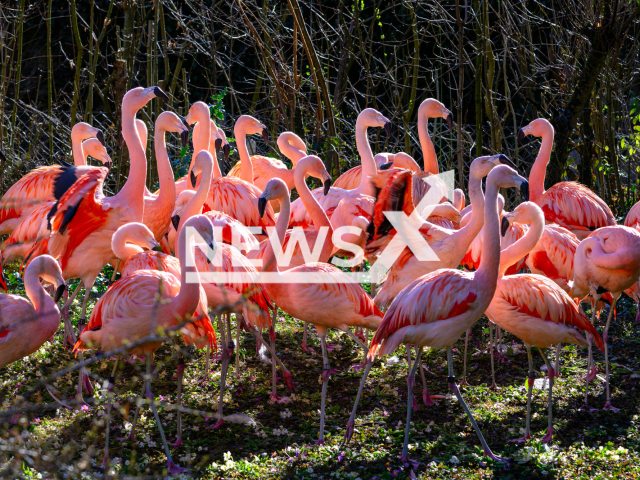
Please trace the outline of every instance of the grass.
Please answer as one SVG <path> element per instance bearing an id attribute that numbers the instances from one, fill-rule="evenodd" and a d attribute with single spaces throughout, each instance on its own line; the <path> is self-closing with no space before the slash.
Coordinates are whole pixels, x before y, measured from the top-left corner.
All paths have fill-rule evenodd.
<path id="1" fill-rule="evenodd" d="M 604 403 L 604 369 L 602 352 L 595 352 L 600 372 L 590 391 L 594 413 L 578 410 L 583 403 L 586 348 L 564 346 L 561 358 L 561 376 L 554 385 L 555 433 L 551 446 L 539 443 L 547 424 L 547 389 L 534 389 L 532 428 L 534 440 L 526 445 L 506 441 L 520 436 L 525 423 L 527 357 L 519 341 L 505 334 L 504 341 L 508 348 L 504 362 L 497 365 L 498 390 L 490 391 L 490 365 L 487 353 L 488 325 L 486 318 L 476 324 L 470 344 L 468 386 L 461 389 L 494 453 L 512 459 L 509 469 L 483 458 L 479 443 L 461 407 L 452 398 L 440 399 L 435 407 L 425 407 L 421 400 L 421 380 L 416 377 L 416 399 L 420 406 L 411 419 L 410 458 L 421 463 L 414 473 L 417 478 L 636 478 L 640 473 L 640 426 L 636 391 L 640 375 L 640 343 L 634 305 L 623 299 L 609 336 L 612 370 L 612 403 L 621 409 L 617 414 L 601 410 Z M 362 353 L 346 335 L 332 331 L 328 342 L 339 345 L 328 357 L 334 371 L 328 385 L 326 446 L 313 446 L 318 436 L 322 357 L 301 351 L 302 324 L 279 312 L 277 328 L 277 352 L 293 374 L 296 390 L 289 404 L 269 404 L 271 368 L 256 356 L 256 344 L 246 332 L 241 335 L 239 372 L 230 365 L 224 415 L 245 414 L 250 421 L 243 424 L 227 423 L 218 430 L 211 429 L 216 420 L 202 415 L 183 414 L 183 447 L 169 447 L 176 463 L 191 470 L 184 478 L 380 479 L 411 478 L 412 472 L 403 468 L 400 462 L 406 407 L 406 355 L 403 347 L 373 367 L 360 404 L 354 437 L 347 449 L 340 446 L 362 373 L 350 367 L 362 360 Z M 90 369 L 96 389 L 91 407 L 72 411 L 64 408 L 40 409 L 6 418 L 0 427 L 0 476 L 7 478 L 95 478 L 105 474 L 117 477 L 162 475 L 167 463 L 151 409 L 143 407 L 134 443 L 114 439 L 128 434 L 145 363 L 120 361 L 116 384 L 117 407 L 111 426 L 111 467 L 106 473 L 100 466 L 104 441 L 106 392 L 101 388 L 114 363 L 110 360 L 95 362 Z M 4 411 L 42 378 L 76 361 L 68 349 L 63 349 L 61 331 L 34 354 L 0 370 L 0 402 Z M 172 442 L 176 434 L 176 383 L 172 379 L 178 362 L 175 348 L 167 343 L 157 351 L 153 388 L 167 437 Z M 219 395 L 219 363 L 213 361 L 211 377 L 203 380 L 205 352 L 189 350 L 184 385 L 184 406 L 198 410 L 215 411 Z M 447 395 L 445 352 L 426 351 L 423 358 L 430 394 Z M 54 383 L 62 399 L 72 398 L 77 380 L 76 374 L 67 374 Z M 8 273 L 11 292 L 24 295 L 20 278 L 14 273 Z M 456 375 L 462 376 L 462 339 L 454 352 Z M 53 400 L 43 388 L 30 399 L 35 404 L 49 404 Z M 538 352 L 533 353 L 539 378 L 543 362 Z M 72 305 L 73 323 L 77 323 L 80 303 Z M 289 395 L 279 374 L 278 394 Z M 313 332 L 309 338 L 319 354 L 319 341 Z M 100 278 L 95 293 L 105 289 L 105 278 Z"/>

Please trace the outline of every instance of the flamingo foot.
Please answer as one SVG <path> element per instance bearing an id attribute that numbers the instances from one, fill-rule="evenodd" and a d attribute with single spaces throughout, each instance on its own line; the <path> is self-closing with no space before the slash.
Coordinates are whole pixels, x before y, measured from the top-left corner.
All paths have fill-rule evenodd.
<path id="1" fill-rule="evenodd" d="M 217 429 L 221 427 L 225 423 L 223 419 L 221 417 L 216 423 L 215 425 L 210 428 L 213 429 Z"/>
<path id="2" fill-rule="evenodd" d="M 359 329 L 355 332 L 355 336 L 358 337 L 364 344 L 365 340 L 364 329 Z"/>
<path id="3" fill-rule="evenodd" d="M 611 403 L 608 401 L 607 401 L 604 406 L 603 410 L 609 410 L 615 412 L 619 412 L 620 410 L 619 408 L 613 407 Z"/>
<path id="4" fill-rule="evenodd" d="M 289 372 L 283 372 L 283 376 L 288 389 L 293 393 L 295 393 L 296 392 L 291 373 Z"/>
<path id="5" fill-rule="evenodd" d="M 461 381 L 459 383 L 459 387 L 466 386 L 468 386 L 468 383 L 466 377 L 463 377 Z"/>
<path id="6" fill-rule="evenodd" d="M 429 394 L 427 388 L 423 389 L 423 403 L 427 406 L 432 406 L 436 403 Z"/>
<path id="7" fill-rule="evenodd" d="M 123 442 L 133 442 L 135 441 L 135 437 L 133 431 L 132 433 L 124 437 L 116 437 L 116 440 Z"/>
<path id="8" fill-rule="evenodd" d="M 315 444 L 315 446 L 318 446 L 325 445 L 325 441 L 323 440 L 318 440 Z"/>
<path id="9" fill-rule="evenodd" d="M 489 387 L 491 391 L 496 391 L 498 388 L 497 384 L 494 382 L 493 381 L 490 387 Z"/>
<path id="10" fill-rule="evenodd" d="M 591 407 L 587 404 L 583 404 L 579 409 L 581 411 L 593 412 L 597 410 L 597 409 Z"/>
<path id="11" fill-rule="evenodd" d="M 406 467 L 411 467 L 413 471 L 414 470 L 420 465 L 420 463 L 414 460 L 412 460 L 408 457 L 408 453 L 407 455 L 403 454 L 400 458 L 401 463 Z"/>
<path id="12" fill-rule="evenodd" d="M 86 371 L 86 370 L 83 369 L 82 376 L 82 385 L 84 389 L 88 395 L 93 396 L 94 392 L 94 390 L 89 377 Z"/>
<path id="13" fill-rule="evenodd" d="M 172 475 L 176 475 L 182 473 L 188 472 L 187 468 L 180 467 L 172 462 L 170 460 L 167 464 L 168 473 Z"/>
<path id="14" fill-rule="evenodd" d="M 496 462 L 505 463 L 507 466 L 509 463 L 507 458 L 500 457 L 496 455 L 489 449 L 488 449 L 484 451 L 484 455 L 492 460 Z"/>
<path id="15" fill-rule="evenodd" d="M 102 467 L 105 468 L 109 465 L 110 461 L 109 459 L 109 455 L 107 451 L 105 451 L 101 462 Z"/>
<path id="16" fill-rule="evenodd" d="M 415 396 L 412 395 L 412 408 L 414 411 L 418 411 L 419 409 L 418 404 L 415 399 Z"/>
<path id="17" fill-rule="evenodd" d="M 349 421 L 346 428 L 345 435 L 343 443 L 345 445 L 350 441 L 353 435 L 354 431 L 354 423 L 353 421 Z"/>
<path id="18" fill-rule="evenodd" d="M 269 403 L 274 404 L 284 404 L 292 402 L 292 400 L 288 397 L 279 397 L 276 395 L 272 393 L 270 397 Z"/>
<path id="19" fill-rule="evenodd" d="M 332 352 L 337 346 L 337 344 L 326 344 L 326 348 L 328 352 Z"/>
<path id="20" fill-rule="evenodd" d="M 636 316 L 636 322 L 640 322 L 640 309 L 639 307 L 638 312 Z"/>
<path id="21" fill-rule="evenodd" d="M 552 428 L 548 428 L 546 433 L 544 437 L 540 440 L 544 443 L 549 443 L 551 442 L 554 431 L 554 429 Z"/>
<path id="22" fill-rule="evenodd" d="M 526 441 L 531 439 L 531 435 L 530 434 L 526 434 L 524 437 L 515 439 L 512 439 L 507 442 L 511 443 L 524 443 L 528 442 Z"/>
<path id="23" fill-rule="evenodd" d="M 174 447 L 179 447 L 183 445 L 182 439 L 180 435 L 172 445 Z"/>
<path id="24" fill-rule="evenodd" d="M 589 382 L 592 382 L 594 380 L 595 380 L 597 373 L 597 367 L 594 365 L 591 369 L 588 374 L 588 378 Z M 586 375 L 583 379 L 585 382 L 587 379 Z"/>
<path id="25" fill-rule="evenodd" d="M 315 350 L 312 348 L 307 346 L 306 342 L 303 342 L 301 346 L 301 348 L 305 351 L 314 355 L 316 354 Z"/>

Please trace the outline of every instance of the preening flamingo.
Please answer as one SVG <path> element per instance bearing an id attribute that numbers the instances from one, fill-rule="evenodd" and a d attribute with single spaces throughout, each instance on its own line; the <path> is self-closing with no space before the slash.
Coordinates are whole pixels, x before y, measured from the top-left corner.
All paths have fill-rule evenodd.
<path id="1" fill-rule="evenodd" d="M 39 167 L 30 172 L 9 188 L 0 201 L 0 235 L 9 234 L 24 220 L 26 216 L 43 203 L 58 200 L 77 179 L 94 168 L 86 164 L 87 153 L 84 149 L 91 149 L 94 158 L 101 161 L 107 168 L 111 168 L 111 160 L 106 151 L 100 152 L 91 144 L 83 144 L 84 140 L 95 138 L 101 143 L 104 149 L 105 142 L 101 131 L 84 122 L 78 122 L 72 129 L 71 133 L 72 151 L 74 167 L 67 164 Z"/>
<path id="2" fill-rule="evenodd" d="M 543 212 L 534 202 L 523 202 L 514 211 L 505 215 L 502 221 L 502 231 L 506 232 L 508 225 L 512 222 L 531 225 L 526 234 L 512 245 L 500 252 L 500 271 L 495 294 L 486 312 L 487 317 L 495 324 L 523 341 L 526 347 L 529 363 L 529 369 L 527 387 L 527 411 L 525 435 L 521 442 L 531 438 L 530 429 L 531 396 L 535 377 L 531 346 L 537 346 L 547 366 L 549 388 L 548 409 L 549 415 L 547 432 L 541 441 L 550 443 L 554 431 L 552 419 L 552 395 L 555 371 L 542 349 L 554 344 L 567 343 L 587 346 L 588 341 L 575 328 L 587 331 L 595 338 L 598 347 L 603 348 L 602 339 L 593 325 L 567 293 L 556 283 L 550 279 L 538 274 L 505 275 L 506 270 L 533 249 L 539 243 L 545 229 Z"/>
<path id="3" fill-rule="evenodd" d="M 576 251 L 574 262 L 574 274 L 572 287 L 570 293 L 572 298 L 577 297 L 581 299 L 590 294 L 596 303 L 605 292 L 609 292 L 613 298 L 603 336 L 605 357 L 606 379 L 606 400 L 604 409 L 618 411 L 611 405 L 610 396 L 610 388 L 608 352 L 608 331 L 611 319 L 618 299 L 623 291 L 631 287 L 637 282 L 640 275 L 640 232 L 634 228 L 623 226 L 613 226 L 600 228 L 591 233 L 587 238 L 581 241 Z M 591 341 L 589 347 L 588 373 L 586 378 L 585 405 L 588 409 L 588 395 L 589 373 L 592 363 Z M 593 324 L 596 308 L 593 308 L 591 321 Z"/>
<path id="4" fill-rule="evenodd" d="M 179 330 L 186 344 L 194 343 L 198 348 L 215 344 L 215 333 L 208 317 L 191 321 L 202 300 L 198 273 L 193 260 L 193 252 L 190 245 L 192 237 L 188 236 L 186 227 L 181 237 L 183 247 L 179 251 L 181 274 L 179 281 L 173 274 L 154 270 L 139 270 L 115 282 L 100 299 L 93 310 L 88 324 L 74 347 L 74 351 L 99 348 L 103 351 L 110 351 L 121 347 L 127 342 L 134 342 L 156 334 L 159 329 L 165 330 L 185 322 L 184 327 Z M 185 470 L 174 464 L 170 454 L 151 388 L 152 364 L 152 355 L 163 343 L 163 339 L 154 339 L 129 348 L 127 352 L 134 355 L 145 356 L 147 366 L 144 391 L 151 402 L 151 406 L 167 457 L 167 465 L 171 475 Z M 197 216 L 191 218 L 185 225 L 196 230 L 209 245 L 214 243 L 212 226 L 206 217 Z M 108 460 L 108 449 L 110 410 L 110 403 L 107 415 L 107 435 L 105 443 L 104 458 Z M 116 379 L 110 378 L 112 384 Z"/>
<path id="5" fill-rule="evenodd" d="M 54 335 L 60 324 L 60 313 L 57 303 L 66 287 L 59 264 L 50 256 L 44 255 L 34 260 L 27 268 L 24 275 L 24 286 L 26 295 L 31 302 L 20 296 L 11 294 L 0 294 L 0 368 L 35 352 L 48 340 Z M 55 299 L 51 298 L 39 282 L 40 278 L 56 287 Z"/>
<path id="6" fill-rule="evenodd" d="M 241 154 L 241 160 L 246 167 L 243 171 L 244 178 L 248 181 L 234 177 L 220 177 L 217 159 L 213 157 L 213 175 L 208 197 L 206 203 L 210 209 L 228 214 L 246 226 L 258 226 L 263 228 L 275 225 L 275 217 L 273 211 L 269 206 L 265 219 L 261 218 L 258 212 L 258 201 L 261 191 L 253 185 L 251 161 L 248 155 Z M 198 144 L 194 144 L 194 157 L 208 145 L 211 132 L 210 126 L 209 109 L 203 102 L 196 102 L 191 107 L 186 119 L 189 124 L 197 122 L 202 124 Z M 241 145 L 248 134 L 261 134 L 267 128 L 253 117 L 243 115 L 236 122 L 237 134 L 241 136 L 236 139 L 238 150 L 242 151 Z M 195 177 L 191 179 L 193 188 L 197 187 L 199 179 L 193 184 Z"/>
<path id="7" fill-rule="evenodd" d="M 256 187 L 263 191 L 266 185 L 271 178 L 280 178 L 284 180 L 290 190 L 295 189 L 294 174 L 297 162 L 306 154 L 307 148 L 302 139 L 292 132 L 283 132 L 279 137 L 277 143 L 282 153 L 293 162 L 293 168 L 289 169 L 281 160 L 275 158 L 258 155 L 251 156 L 251 161 L 253 169 L 253 182 Z M 229 172 L 227 176 L 233 176 L 242 178 L 242 156 L 248 156 L 246 143 L 242 137 L 237 144 L 241 159 Z M 237 125 L 236 127 L 236 138 L 238 138 Z"/>
<path id="8" fill-rule="evenodd" d="M 478 157 L 471 163 L 469 177 L 469 193 L 473 207 L 470 221 L 460 230 L 449 230 L 425 221 L 420 216 L 415 219 L 420 225 L 420 233 L 437 256 L 438 261 L 420 261 L 410 249 L 406 248 L 391 265 L 383 265 L 389 270 L 374 300 L 379 308 L 387 308 L 396 296 L 408 285 L 419 277 L 442 268 L 456 268 L 461 262 L 473 240 L 481 230 L 483 222 L 484 197 L 481 184 L 482 179 L 496 166 L 501 164 L 514 165 L 505 155 Z M 376 215 L 374 221 L 377 229 L 382 226 L 385 219 L 383 211 L 400 210 L 393 204 L 395 196 L 394 188 L 387 183 L 388 193 L 386 189 L 381 190 L 376 206 Z M 391 242 L 392 234 L 373 239 L 367 246 L 367 253 L 371 255 L 384 248 Z M 405 174 L 397 177 L 399 182 L 404 184 L 400 187 L 405 197 L 413 193 L 412 185 L 413 176 Z M 403 201 L 410 204 L 406 213 L 412 214 L 413 210 L 412 199 Z M 437 203 L 440 199 L 437 192 L 431 204 Z M 381 179 L 394 174 L 392 172 L 379 175 Z M 376 263 L 380 260 L 384 264 L 384 259 L 378 259 Z"/>
<path id="9" fill-rule="evenodd" d="M 326 334 L 331 327 L 347 332 L 365 352 L 366 348 L 362 343 L 348 328 L 352 326 L 376 330 L 382 321 L 382 315 L 368 295 L 359 284 L 351 283 L 351 279 L 343 272 L 332 265 L 324 263 L 309 263 L 281 272 L 271 243 L 267 248 L 263 260 L 263 272 L 269 275 L 265 280 L 264 286 L 274 303 L 291 316 L 314 325 L 321 340 L 323 359 L 321 414 L 318 444 L 324 444 L 325 406 L 327 388 L 330 372 L 326 344 Z M 267 202 L 276 200 L 280 202 L 280 213 L 276 225 L 276 233 L 281 246 L 284 240 L 291 208 L 289 193 L 285 183 L 280 179 L 276 178 L 269 181 L 260 199 L 263 212 Z"/>
<path id="10" fill-rule="evenodd" d="M 465 272 L 455 269 L 440 269 L 419 278 L 404 289 L 393 301 L 371 343 L 367 363 L 345 435 L 345 442 L 349 441 L 353 433 L 358 402 L 374 359 L 393 352 L 401 344 L 417 345 L 417 355 L 407 381 L 408 385 L 407 414 L 404 443 L 401 461 L 408 464 L 408 446 L 413 398 L 414 377 L 424 345 L 434 349 L 446 349 L 448 364 L 448 385 L 467 414 L 481 442 L 485 455 L 494 460 L 504 462 L 505 460 L 493 454 L 459 391 L 454 375 L 451 349 L 463 333 L 479 319 L 489 305 L 496 289 L 499 267 L 500 245 L 500 229 L 497 208 L 498 188 L 519 187 L 525 196 L 528 190 L 527 181 L 507 165 L 500 165 L 493 169 L 487 178 L 486 199 L 484 210 L 485 239 L 483 246 L 481 265 L 475 273 Z"/>
<path id="11" fill-rule="evenodd" d="M 528 134 L 542 138 L 541 147 L 530 173 L 531 200 L 542 208 L 547 223 L 555 223 L 570 230 L 581 240 L 587 237 L 589 233 L 597 228 L 616 225 L 615 218 L 607 204 L 592 191 L 583 185 L 576 182 L 560 182 L 545 191 L 544 184 L 547 166 L 549 162 L 554 140 L 554 129 L 550 122 L 545 119 L 539 118 L 522 128 L 517 136 L 520 144 Z"/>

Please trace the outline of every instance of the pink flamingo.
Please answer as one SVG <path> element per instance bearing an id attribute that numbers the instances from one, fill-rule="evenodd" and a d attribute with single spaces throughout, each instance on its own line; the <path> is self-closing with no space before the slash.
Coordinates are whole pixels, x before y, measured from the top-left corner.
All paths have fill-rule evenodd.
<path id="1" fill-rule="evenodd" d="M 531 397 L 535 376 L 531 346 L 537 346 L 547 367 L 549 387 L 548 410 L 549 414 L 547 431 L 542 440 L 545 444 L 550 442 L 554 431 L 552 419 L 552 395 L 555 370 L 542 350 L 554 344 L 567 343 L 587 346 L 587 341 L 574 327 L 589 332 L 596 340 L 598 347 L 603 348 L 602 340 L 596 329 L 568 294 L 558 284 L 542 275 L 528 274 L 506 275 L 506 270 L 538 245 L 545 229 L 543 212 L 534 202 L 523 202 L 513 212 L 506 214 L 502 221 L 502 231 L 506 231 L 511 221 L 531 225 L 526 234 L 511 246 L 502 250 L 500 257 L 500 270 L 496 291 L 486 313 L 487 317 L 498 326 L 522 340 L 525 344 L 529 362 L 526 428 L 524 438 L 517 441 L 525 441 L 531 438 L 530 424 Z"/>
<path id="2" fill-rule="evenodd" d="M 605 292 L 609 292 L 613 298 L 603 335 L 604 345 L 606 376 L 606 399 L 604 410 L 619 411 L 612 406 L 610 400 L 608 348 L 608 331 L 611 319 L 618 299 L 623 291 L 633 286 L 640 276 L 640 233 L 636 229 L 624 226 L 613 226 L 600 228 L 591 233 L 588 237 L 580 242 L 574 258 L 574 275 L 572 287 L 570 294 L 572 298 L 577 297 L 581 299 L 590 294 L 596 303 L 602 297 Z M 585 401 L 585 407 L 588 408 L 588 394 L 589 374 L 586 378 Z M 589 340 L 588 351 L 589 349 L 588 373 L 593 362 L 592 358 L 591 343 Z M 593 308 L 591 322 L 593 323 L 597 309 Z"/>
<path id="3" fill-rule="evenodd" d="M 376 330 L 381 322 L 383 316 L 360 285 L 352 283 L 345 273 L 332 265 L 324 263 L 310 263 L 281 272 L 272 245 L 269 245 L 263 258 L 263 273 L 268 273 L 270 277 L 278 277 L 274 283 L 265 283 L 265 287 L 272 300 L 284 311 L 293 317 L 315 325 L 321 343 L 323 356 L 323 374 L 320 427 L 318 444 L 324 444 L 325 405 L 328 381 L 330 373 L 326 344 L 326 333 L 331 328 L 336 328 L 348 334 L 366 352 L 366 348 L 362 343 L 348 328 L 352 326 Z M 270 180 L 260 198 L 261 210 L 264 211 L 267 202 L 276 200 L 280 202 L 280 213 L 276 225 L 278 239 L 281 245 L 284 240 L 291 208 L 289 192 L 283 180 L 275 178 Z M 311 283 L 310 278 L 321 279 L 321 283 Z"/>
<path id="4" fill-rule="evenodd" d="M 545 119 L 539 118 L 522 128 L 517 136 L 520 144 L 528 134 L 542 138 L 542 143 L 537 157 L 531 169 L 530 177 L 531 193 L 531 200 L 542 208 L 547 223 L 555 223 L 570 230 L 581 240 L 587 237 L 592 230 L 601 227 L 616 225 L 615 218 L 606 203 L 587 187 L 575 182 L 560 182 L 545 191 L 544 184 L 547 166 L 549 162 L 554 140 L 554 129 L 550 122 Z"/>
<path id="5" fill-rule="evenodd" d="M 374 359 L 393 352 L 401 344 L 417 345 L 418 352 L 407 382 L 408 388 L 407 414 L 404 443 L 401 461 L 405 464 L 409 462 L 408 449 L 415 372 L 424 346 L 434 349 L 446 349 L 449 375 L 448 382 L 450 388 L 467 414 L 481 442 L 485 455 L 496 461 L 507 462 L 492 453 L 459 390 L 454 377 L 451 349 L 463 333 L 479 319 L 489 305 L 496 289 L 499 268 L 500 246 L 500 231 L 497 204 L 498 188 L 519 187 L 525 195 L 528 190 L 527 181 L 508 166 L 502 165 L 493 169 L 488 175 L 484 208 L 485 240 L 483 244 L 482 261 L 477 271 L 473 273 L 452 269 L 440 269 L 419 278 L 402 291 L 393 301 L 372 341 L 369 351 L 367 365 L 356 398 L 345 436 L 345 443 L 349 441 L 353 433 L 358 402 Z"/>
<path id="6" fill-rule="evenodd" d="M 8 294 L 0 294 L 0 368 L 35 352 L 48 340 L 54 335 L 60 324 L 60 313 L 57 303 L 66 288 L 60 267 L 52 256 L 44 255 L 34 259 L 25 271 L 24 278 L 25 293 L 31 302 L 18 295 Z M 55 297 L 53 300 L 40 284 L 40 278 L 56 287 Z"/>
<path id="7" fill-rule="evenodd" d="M 374 159 L 378 170 L 385 164 L 390 164 L 394 167 L 406 169 L 415 172 L 421 172 L 420 167 L 411 156 L 403 152 L 395 154 L 385 153 L 375 155 Z M 334 184 L 334 187 L 346 190 L 352 190 L 358 188 L 361 182 L 362 170 L 362 164 L 352 168 L 340 175 Z"/>
<path id="8" fill-rule="evenodd" d="M 75 181 L 94 167 L 86 165 L 87 152 L 83 148 L 91 149 L 93 157 L 101 161 L 107 168 L 111 168 L 111 160 L 105 151 L 99 152 L 93 144 L 83 144 L 84 140 L 95 138 L 104 146 L 105 142 L 101 131 L 84 122 L 76 123 L 71 131 L 72 151 L 75 166 L 66 164 L 40 167 L 30 172 L 9 188 L 0 201 L 0 235 L 9 234 L 24 220 L 27 215 L 41 204 L 58 200 Z"/>
<path id="9" fill-rule="evenodd" d="M 629 211 L 625 219 L 625 226 L 636 228 L 640 225 L 640 202 L 636 202 Z M 636 321 L 640 323 L 640 283 L 637 282 L 624 292 L 626 294 L 635 302 L 637 306 L 637 310 Z"/>
<path id="10" fill-rule="evenodd" d="M 217 159 L 213 158 L 213 176 L 206 204 L 210 209 L 228 214 L 246 226 L 258 226 L 263 228 L 275 225 L 275 218 L 272 208 L 268 209 L 266 218 L 262 219 L 258 213 L 258 199 L 261 193 L 259 189 L 253 185 L 253 178 L 251 161 L 248 155 L 241 154 L 241 160 L 245 166 L 242 179 L 234 177 L 221 177 Z M 194 157 L 208 145 L 211 133 L 208 107 L 202 102 L 196 102 L 191 107 L 186 120 L 190 124 L 197 122 L 201 123 L 201 132 L 194 147 Z M 244 143 L 248 134 L 259 134 L 266 131 L 266 127 L 253 117 L 243 115 L 236 121 L 236 138 L 238 150 L 242 151 L 241 143 Z M 191 180 L 193 189 L 198 185 L 196 177 L 192 177 Z"/>
<path id="11" fill-rule="evenodd" d="M 253 167 L 253 181 L 254 185 L 263 191 L 266 185 L 271 178 L 280 178 L 284 180 L 290 190 L 295 189 L 294 174 L 298 161 L 306 155 L 307 148 L 302 139 L 292 132 L 283 132 L 278 138 L 277 142 L 281 151 L 293 164 L 293 168 L 289 169 L 281 160 L 269 157 L 258 155 L 250 156 Z M 241 159 L 229 172 L 227 176 L 233 176 L 242 178 L 242 156 L 249 156 L 245 142 L 241 141 L 238 145 L 238 148 Z"/>
<path id="12" fill-rule="evenodd" d="M 179 281 L 173 274 L 152 270 L 140 270 L 120 279 L 109 288 L 95 306 L 88 324 L 74 347 L 74 351 L 82 351 L 92 348 L 99 348 L 104 351 L 110 351 L 121 347 L 125 341 L 134 342 L 156 333 L 157 329 L 168 329 L 194 317 L 195 312 L 202 300 L 199 281 L 192 281 L 199 276 L 197 270 L 188 259 L 187 254 L 191 255 L 185 230 L 181 237 L 183 247 L 179 252 L 181 275 Z M 173 463 L 151 389 L 152 361 L 153 354 L 161 345 L 163 340 L 155 339 L 131 348 L 128 353 L 146 357 L 146 372 L 144 392 L 150 403 L 166 454 L 169 473 L 175 474 L 186 471 Z M 215 333 L 209 319 L 205 317 L 186 324 L 180 331 L 185 343 L 193 343 L 200 348 L 207 344 L 215 345 Z M 197 230 L 202 237 L 211 244 L 214 240 L 211 224 L 206 217 L 196 216 L 189 220 L 187 225 Z M 104 463 L 108 462 L 108 451 L 110 412 L 110 403 L 107 414 L 107 435 L 105 440 Z M 189 274 L 190 281 L 186 281 Z M 115 365 L 112 376 L 116 370 Z"/>

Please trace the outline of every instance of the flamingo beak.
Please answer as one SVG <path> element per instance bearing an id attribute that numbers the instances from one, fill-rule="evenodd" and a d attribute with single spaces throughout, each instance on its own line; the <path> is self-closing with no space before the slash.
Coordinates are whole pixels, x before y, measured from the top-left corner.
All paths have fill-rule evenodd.
<path id="1" fill-rule="evenodd" d="M 445 119 L 445 120 L 447 123 L 450 130 L 453 129 L 453 117 L 451 112 L 448 112 L 448 114 Z"/>
<path id="2" fill-rule="evenodd" d="M 218 155 L 222 147 L 222 139 L 218 138 L 217 138 L 214 143 L 215 143 L 215 148 L 216 156 Z"/>
<path id="3" fill-rule="evenodd" d="M 501 224 L 501 234 L 503 238 L 506 234 L 510 226 L 509 218 L 506 214 L 502 219 Z"/>
<path id="4" fill-rule="evenodd" d="M 180 217 L 179 215 L 175 215 L 171 217 L 172 226 L 173 225 L 175 230 L 177 231 L 180 223 Z"/>
<path id="5" fill-rule="evenodd" d="M 265 126 L 262 131 L 262 136 L 265 143 L 266 144 L 268 145 L 269 143 L 269 132 L 267 128 Z"/>
<path id="6" fill-rule="evenodd" d="M 225 160 L 228 163 L 230 152 L 231 148 L 229 144 L 227 144 L 222 147 L 222 148 Z"/>
<path id="7" fill-rule="evenodd" d="M 98 130 L 96 134 L 96 138 L 100 141 L 102 145 L 106 147 L 106 143 L 104 137 L 104 136 L 101 130 Z"/>
<path id="8" fill-rule="evenodd" d="M 521 143 L 527 135 L 526 131 L 525 130 L 526 126 L 525 128 L 521 128 L 519 131 L 517 138 L 518 143 Z"/>
<path id="9" fill-rule="evenodd" d="M 108 162 L 105 162 L 104 166 L 110 171 L 112 167 L 112 162 L 110 161 L 106 161 Z"/>
<path id="10" fill-rule="evenodd" d="M 393 165 L 393 162 L 383 163 L 379 168 L 379 170 L 386 170 L 390 169 Z"/>
<path id="11" fill-rule="evenodd" d="M 389 121 L 384 124 L 384 127 L 383 127 L 386 133 L 386 135 L 390 137 L 391 135 L 391 124 Z"/>
<path id="12" fill-rule="evenodd" d="M 523 201 L 529 201 L 529 185 L 528 181 L 524 181 L 520 186 L 521 195 L 523 199 Z"/>
<path id="13" fill-rule="evenodd" d="M 190 125 L 187 121 L 186 118 L 182 118 L 182 116 L 180 119 L 183 124 L 188 128 L 190 127 Z"/>
<path id="14" fill-rule="evenodd" d="M 327 196 L 330 190 L 332 183 L 332 182 L 331 178 L 326 178 L 328 179 L 325 179 L 323 184 L 324 190 L 323 189 L 324 196 Z"/>
<path id="15" fill-rule="evenodd" d="M 259 214 L 261 218 L 263 217 L 266 209 L 267 203 L 268 201 L 266 197 L 262 196 L 260 196 L 258 202 L 258 204 Z"/>
<path id="16" fill-rule="evenodd" d="M 497 160 L 502 164 L 507 165 L 514 169 L 517 169 L 515 164 L 505 155 L 501 154 L 500 153 L 497 157 Z"/>
<path id="17" fill-rule="evenodd" d="M 193 170 L 191 170 L 190 173 L 190 180 L 193 188 L 197 187 L 196 186 L 197 181 L 197 177 L 193 172 Z"/>
<path id="18" fill-rule="evenodd" d="M 57 303 L 61 298 L 64 292 L 68 288 L 66 284 L 63 282 L 62 284 L 57 287 L 54 297 L 54 301 Z"/>
<path id="19" fill-rule="evenodd" d="M 188 129 L 186 130 L 181 132 L 180 135 L 182 146 L 182 147 L 186 147 L 188 145 L 189 135 L 189 131 Z"/>
<path id="20" fill-rule="evenodd" d="M 170 100 L 168 95 L 161 89 L 158 87 L 153 87 L 153 92 L 155 96 L 155 97 L 160 98 L 166 101 L 168 101 Z"/>

